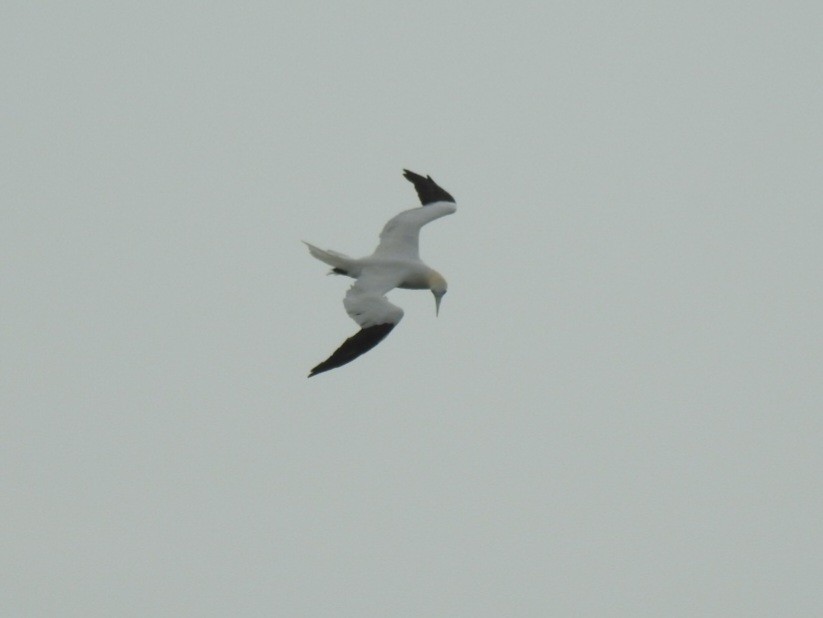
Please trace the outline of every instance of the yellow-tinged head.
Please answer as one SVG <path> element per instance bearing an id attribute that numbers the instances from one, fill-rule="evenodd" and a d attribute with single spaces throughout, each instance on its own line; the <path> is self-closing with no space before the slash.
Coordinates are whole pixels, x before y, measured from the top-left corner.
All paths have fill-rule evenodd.
<path id="1" fill-rule="evenodd" d="M 432 271 L 428 279 L 428 285 L 435 298 L 436 308 L 436 315 L 439 315 L 440 302 L 447 291 L 447 282 L 438 272 Z"/>

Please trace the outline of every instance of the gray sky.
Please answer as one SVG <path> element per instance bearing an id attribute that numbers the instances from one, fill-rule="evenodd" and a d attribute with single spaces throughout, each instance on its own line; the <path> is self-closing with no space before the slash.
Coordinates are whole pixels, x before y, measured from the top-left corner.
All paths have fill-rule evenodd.
<path id="1" fill-rule="evenodd" d="M 823 319 L 821 281 L 823 214 L 823 10 L 818 2 L 697 2 L 48 3 L 5 2 L 0 13 L 3 79 L 0 370 L 2 502 L 0 615 L 16 617 L 161 616 L 823 616 Z M 307 381 L 306 373 L 357 329 L 340 304 L 348 284 L 309 256 L 300 239 L 356 255 L 369 254 L 386 219 L 417 202 L 401 168 L 431 174 L 458 200 L 458 212 L 423 231 L 422 256 L 451 283 L 438 319 L 430 293 L 393 291 L 407 317 L 384 343 L 350 365 Z"/>

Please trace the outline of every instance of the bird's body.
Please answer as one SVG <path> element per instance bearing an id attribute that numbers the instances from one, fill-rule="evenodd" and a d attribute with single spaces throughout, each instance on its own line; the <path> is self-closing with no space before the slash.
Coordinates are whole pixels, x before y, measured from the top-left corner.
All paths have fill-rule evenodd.
<path id="1" fill-rule="evenodd" d="M 399 213 L 387 222 L 380 235 L 380 243 L 372 254 L 363 258 L 353 258 L 334 251 L 320 249 L 306 242 L 312 256 L 332 266 L 331 273 L 357 279 L 347 293 L 343 303 L 346 311 L 361 327 L 360 331 L 345 341 L 327 360 L 313 368 L 309 377 L 348 363 L 372 348 L 385 338 L 403 317 L 403 310 L 389 302 L 385 294 L 395 288 L 431 290 L 435 297 L 437 310 L 448 286 L 442 275 L 424 263 L 419 256 L 419 233 L 422 226 L 438 218 L 455 213 L 456 207 L 452 197 L 432 180 L 404 169 L 404 176 L 413 183 L 423 206 Z"/>

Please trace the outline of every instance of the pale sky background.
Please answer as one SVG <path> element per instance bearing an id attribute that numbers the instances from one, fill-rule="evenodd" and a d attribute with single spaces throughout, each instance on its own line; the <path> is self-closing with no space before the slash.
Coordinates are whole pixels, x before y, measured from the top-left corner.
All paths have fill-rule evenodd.
<path id="1" fill-rule="evenodd" d="M 730 617 L 823 615 L 823 11 L 821 2 L 697 2 L 4 2 L 0 11 L 1 84 L 0 395 L 0 615 L 5 617 L 396 616 Z M 407 311 L 403 322 L 384 343 L 352 364 L 308 380 L 306 374 L 357 329 L 340 304 L 348 284 L 309 256 L 300 239 L 356 255 L 370 254 L 384 221 L 418 201 L 401 168 L 431 175 L 458 199 L 458 213 L 423 230 L 422 256 L 450 280 L 439 319 L 430 293 L 395 291 L 389 297 Z"/>

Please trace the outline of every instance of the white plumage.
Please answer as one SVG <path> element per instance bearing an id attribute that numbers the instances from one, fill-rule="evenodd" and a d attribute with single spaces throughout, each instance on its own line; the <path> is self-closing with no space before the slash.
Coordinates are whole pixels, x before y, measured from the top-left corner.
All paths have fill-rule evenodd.
<path id="1" fill-rule="evenodd" d="M 429 289 L 434 295 L 438 312 L 441 299 L 447 289 L 446 281 L 439 273 L 425 264 L 419 257 L 419 235 L 421 227 L 436 219 L 453 213 L 457 210 L 452 196 L 436 184 L 430 176 L 424 177 L 404 169 L 404 177 L 413 183 L 423 206 L 400 213 L 388 221 L 381 232 L 379 245 L 370 256 L 358 259 L 330 250 L 322 250 L 306 242 L 312 256 L 332 266 L 332 273 L 356 278 L 342 302 L 348 314 L 362 329 L 347 340 L 327 359 L 312 369 L 309 377 L 348 363 L 372 348 L 385 338 L 404 316 L 403 310 L 389 302 L 384 294 L 397 287 L 411 289 Z"/>

